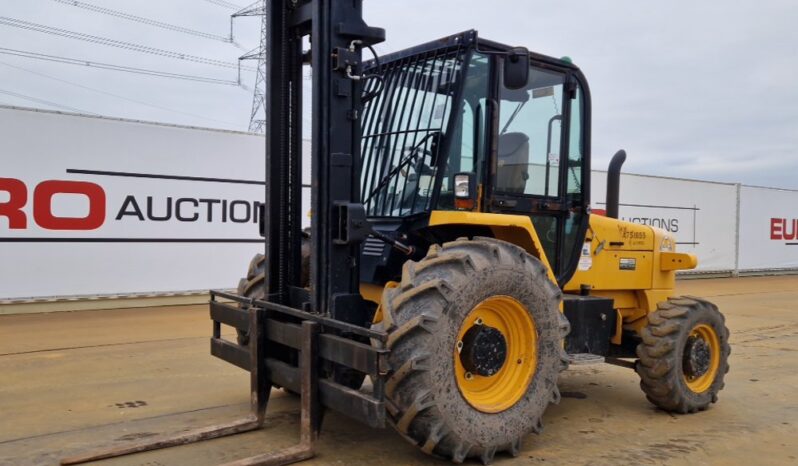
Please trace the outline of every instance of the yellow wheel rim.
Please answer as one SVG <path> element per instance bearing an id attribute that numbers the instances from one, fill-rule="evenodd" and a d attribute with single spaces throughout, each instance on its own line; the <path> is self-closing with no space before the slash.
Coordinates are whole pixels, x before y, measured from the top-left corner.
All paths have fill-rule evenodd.
<path id="1" fill-rule="evenodd" d="M 525 306 L 512 297 L 501 295 L 488 298 L 475 306 L 465 319 L 459 331 L 454 350 L 454 362 L 456 379 L 459 390 L 468 403 L 479 411 L 493 413 L 504 411 L 514 405 L 525 393 L 535 373 L 537 364 L 537 334 L 534 322 Z M 466 371 L 461 361 L 460 353 L 464 336 L 474 325 L 486 325 L 500 331 L 506 341 L 506 358 L 500 369 L 491 376 L 483 376 Z"/>
<path id="2" fill-rule="evenodd" d="M 698 338 L 704 341 L 708 347 L 710 352 L 710 363 L 709 367 L 705 373 L 696 377 L 691 377 L 683 373 L 684 380 L 689 389 L 695 393 L 699 394 L 708 390 L 715 380 L 720 364 L 720 340 L 717 334 L 713 328 L 706 324 L 698 324 L 690 331 L 690 337 Z"/>

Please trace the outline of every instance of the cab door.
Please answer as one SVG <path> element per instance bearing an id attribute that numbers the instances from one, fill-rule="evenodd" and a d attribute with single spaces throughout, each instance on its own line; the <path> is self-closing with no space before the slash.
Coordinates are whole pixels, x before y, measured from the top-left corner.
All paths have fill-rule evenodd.
<path id="1" fill-rule="evenodd" d="M 585 232 L 586 218 L 584 152 L 582 124 L 582 100 L 577 82 L 571 70 L 533 61 L 526 87 L 514 90 L 503 87 L 503 79 L 497 79 L 496 100 L 499 108 L 492 114 L 494 146 L 492 161 L 492 185 L 490 191 L 489 209 L 494 212 L 527 215 L 531 217 L 548 259 L 562 285 L 572 275 Z M 499 74 L 504 67 L 498 66 Z"/>

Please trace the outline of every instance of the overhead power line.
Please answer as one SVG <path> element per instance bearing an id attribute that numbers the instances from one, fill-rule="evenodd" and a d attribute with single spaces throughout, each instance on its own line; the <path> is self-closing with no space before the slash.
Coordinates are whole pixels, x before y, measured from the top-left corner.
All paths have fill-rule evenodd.
<path id="1" fill-rule="evenodd" d="M 242 66 L 238 63 L 230 62 L 187 54 L 111 39 L 43 25 L 12 18 L 4 17 L 0 16 L 0 25 L 4 25 L 78 40 L 144 53 L 203 64 L 214 66 L 254 71 L 255 68 Z"/>
<path id="2" fill-rule="evenodd" d="M 60 104 L 50 101 L 10 91 L 0 89 L 0 94 L 3 94 L 19 98 L 37 103 L 64 110 L 77 113 L 90 114 L 90 115 L 99 116 L 97 113 L 89 112 L 72 107 Z"/>
<path id="3" fill-rule="evenodd" d="M 84 2 L 75 0 L 52 0 L 52 1 L 115 17 L 147 25 L 177 32 L 228 43 L 232 43 L 232 38 L 196 30 L 155 20 L 150 18 L 142 17 Z"/>
<path id="4" fill-rule="evenodd" d="M 149 69 L 124 66 L 73 58 L 5 48 L 0 48 L 0 54 L 15 56 L 39 60 L 80 66 L 101 69 L 124 72 L 144 75 L 165 78 L 177 79 L 214 84 L 234 86 L 240 86 L 239 82 L 231 80 L 225 80 L 195 75 L 189 75 Z"/>
<path id="5" fill-rule="evenodd" d="M 235 123 L 230 122 L 170 108 L 127 97 L 88 86 L 39 72 L 0 61 L 0 65 L 2 65 L 52 80 L 90 91 L 130 102 L 141 105 L 165 111 L 171 112 L 215 122 L 235 126 Z"/>
<path id="6" fill-rule="evenodd" d="M 238 5 L 228 2 L 224 0 L 205 0 L 205 1 L 213 4 L 219 6 L 227 8 L 240 10 L 242 7 Z"/>

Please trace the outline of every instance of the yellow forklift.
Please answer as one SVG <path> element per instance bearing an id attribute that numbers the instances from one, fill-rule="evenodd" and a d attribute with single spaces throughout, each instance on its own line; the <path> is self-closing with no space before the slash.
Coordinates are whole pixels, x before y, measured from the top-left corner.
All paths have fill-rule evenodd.
<path id="1" fill-rule="evenodd" d="M 160 440 L 124 452 L 141 451 L 260 427 L 272 385 L 303 395 L 303 442 L 293 450 L 236 464 L 273 464 L 308 459 L 325 409 L 338 411 L 377 428 L 388 424 L 423 452 L 458 462 L 474 457 L 488 465 L 498 451 L 517 456 L 528 433 L 540 432 L 547 405 L 559 402 L 558 376 L 572 362 L 606 362 L 632 368 L 640 375 L 642 391 L 655 406 L 675 413 L 694 413 L 715 403 L 728 368 L 729 334 L 715 305 L 697 297 L 673 297 L 675 271 L 696 267 L 696 257 L 675 251 L 675 238 L 663 230 L 618 220 L 618 179 L 625 152 L 616 153 L 608 175 L 607 215 L 591 213 L 591 98 L 586 76 L 568 58 L 554 58 L 484 39 L 471 30 L 380 57 L 371 46 L 384 40 L 384 31 L 364 24 L 361 0 L 270 0 L 268 8 L 266 188 L 261 227 L 266 250 L 253 259 L 237 293 L 211 292 L 212 354 L 252 372 L 253 416 L 244 421 Z M 302 231 L 302 68 L 312 67 L 312 215 L 310 231 Z M 222 338 L 222 324 L 237 328 L 237 341 Z"/>

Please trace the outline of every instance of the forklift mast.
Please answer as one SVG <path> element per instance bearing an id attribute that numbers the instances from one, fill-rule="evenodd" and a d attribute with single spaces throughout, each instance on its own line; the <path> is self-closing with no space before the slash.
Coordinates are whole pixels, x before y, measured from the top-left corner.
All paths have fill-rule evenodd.
<path id="1" fill-rule="evenodd" d="M 266 54 L 266 190 L 262 232 L 265 236 L 266 250 L 268 301 L 329 316 L 337 320 L 364 325 L 369 317 L 359 293 L 359 244 L 369 234 L 361 201 L 359 175 L 362 49 L 385 40 L 385 30 L 366 26 L 362 16 L 362 0 L 272 0 L 266 3 L 269 38 Z M 312 193 L 310 293 L 300 285 L 301 266 L 302 100 L 303 65 L 309 62 L 312 70 Z M 303 51 L 303 44 L 309 44 L 311 49 Z"/>
<path id="2" fill-rule="evenodd" d="M 271 0 L 266 3 L 268 38 L 266 54 L 266 189 L 260 227 L 264 239 L 267 264 L 264 301 L 219 291 L 210 291 L 210 313 L 213 324 L 211 354 L 250 372 L 250 415 L 234 421 L 159 436 L 126 445 L 116 445 L 60 460 L 64 466 L 197 442 L 262 428 L 273 383 L 301 394 L 301 417 L 300 442 L 295 446 L 235 461 L 235 465 L 281 465 L 312 458 L 324 408 L 331 408 L 375 427 L 385 426 L 384 377 L 387 373 L 386 333 L 366 328 L 371 309 L 359 294 L 359 246 L 371 231 L 360 198 L 359 174 L 362 49 L 385 40 L 383 29 L 367 27 L 362 17 L 362 0 Z M 302 92 L 303 66 L 309 63 L 312 69 L 312 198 L 310 291 L 301 284 Z M 362 393 L 347 386 L 344 371 L 375 380 L 372 393 Z M 221 328 L 224 324 L 248 335 L 248 343 L 237 344 L 224 338 Z M 363 341 L 376 341 L 375 348 Z M 275 352 L 282 348 L 283 359 Z"/>

